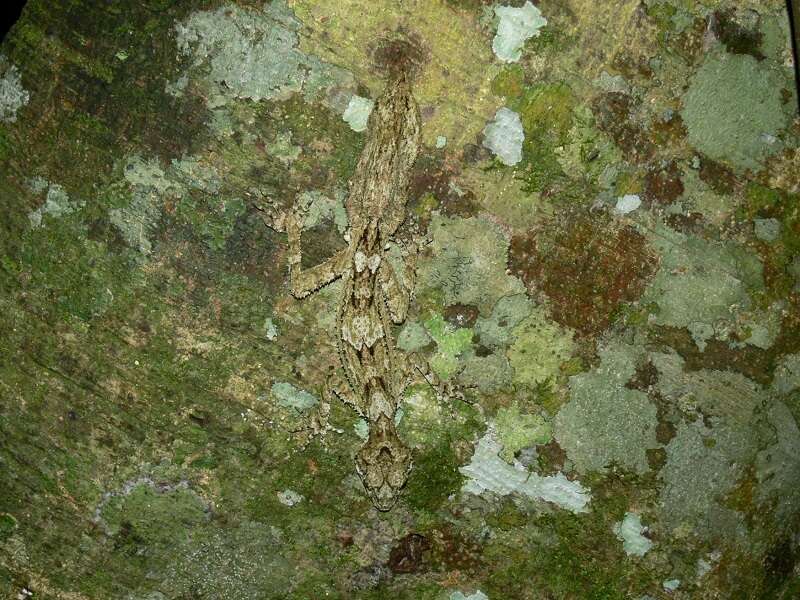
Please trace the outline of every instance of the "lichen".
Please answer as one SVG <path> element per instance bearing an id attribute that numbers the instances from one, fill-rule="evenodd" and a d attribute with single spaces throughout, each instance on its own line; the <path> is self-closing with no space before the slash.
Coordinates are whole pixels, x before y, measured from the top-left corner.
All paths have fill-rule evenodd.
<path id="1" fill-rule="evenodd" d="M 450 593 L 449 600 L 489 600 L 489 597 L 479 590 L 478 590 L 473 593 L 466 595 L 460 591 L 455 591 Z"/>
<path id="2" fill-rule="evenodd" d="M 284 490 L 277 493 L 278 499 L 280 503 L 286 505 L 284 506 L 292 507 L 298 504 L 304 500 L 303 496 L 295 491 L 288 488 Z"/>
<path id="3" fill-rule="evenodd" d="M 426 331 L 432 340 L 436 343 L 437 351 L 428 361 L 432 370 L 442 380 L 449 380 L 457 372 L 459 356 L 471 345 L 473 334 L 472 330 L 468 328 L 456 328 L 446 322 L 441 315 L 437 314 L 424 322 Z"/>
<path id="4" fill-rule="evenodd" d="M 287 382 L 275 382 L 271 388 L 271 395 L 277 400 L 278 404 L 284 407 L 293 409 L 299 413 L 308 411 L 318 404 L 319 400 L 313 395 L 306 391 L 297 389 L 295 386 Z"/>
<path id="5" fill-rule="evenodd" d="M 786 522 L 800 510 L 800 488 L 796 485 L 800 478 L 800 429 L 794 417 L 784 402 L 774 402 L 766 409 L 766 420 L 775 433 L 774 442 L 759 452 L 755 461 L 755 471 L 758 482 L 757 501 L 763 506 L 772 506 L 770 513 L 776 527 Z"/>
<path id="6" fill-rule="evenodd" d="M 597 371 L 575 375 L 569 379 L 570 398 L 568 403 L 557 413 L 554 424 L 554 434 L 560 445 L 568 454 L 578 472 L 605 471 L 614 464 L 640 474 L 648 471 L 647 450 L 659 447 L 656 437 L 657 415 L 656 407 L 643 392 L 625 387 L 627 380 L 632 376 L 640 349 L 626 344 L 614 343 L 600 351 L 601 363 Z"/>
<path id="7" fill-rule="evenodd" d="M 521 58 L 522 48 L 526 40 L 539 34 L 539 30 L 548 23 L 542 15 L 541 11 L 528 0 L 522 7 L 518 8 L 507 6 L 495 6 L 494 12 L 499 21 L 497 27 L 497 32 L 493 40 L 492 48 L 496 56 L 504 62 L 517 62 Z"/>
<path id="8" fill-rule="evenodd" d="M 460 361 L 463 366 L 457 378 L 459 384 L 468 388 L 473 388 L 484 394 L 495 394 L 502 391 L 511 389 L 513 385 L 513 378 L 514 372 L 506 356 L 502 353 L 493 353 L 486 356 L 481 356 L 469 351 L 463 354 Z"/>
<path id="9" fill-rule="evenodd" d="M 494 421 L 498 439 L 502 446 L 499 456 L 511 464 L 517 452 L 523 448 L 547 443 L 551 437 L 551 426 L 542 416 L 537 414 L 521 413 L 517 402 L 506 408 L 502 408 L 498 411 Z"/>
<path id="10" fill-rule="evenodd" d="M 539 306 L 532 309 L 531 314 L 519 323 L 513 330 L 515 340 L 507 352 L 510 364 L 514 369 L 514 380 L 516 384 L 533 388 L 560 374 L 561 365 L 570 358 L 575 347 L 572 332 L 551 320 L 543 307 Z"/>
<path id="11" fill-rule="evenodd" d="M 630 556 L 644 556 L 651 549 L 653 542 L 642 534 L 648 530 L 642 523 L 640 514 L 631 512 L 627 512 L 621 522 L 615 524 L 613 530 L 618 539 L 623 542 L 623 548 L 626 554 Z"/>
<path id="12" fill-rule="evenodd" d="M 336 193 L 332 199 L 319 191 L 312 190 L 302 192 L 298 199 L 298 206 L 306 212 L 303 224 L 304 229 L 315 227 L 327 220 L 333 222 L 340 234 L 344 234 L 348 226 L 347 214 L 344 205 L 344 194 L 340 192 Z"/>
<path id="13" fill-rule="evenodd" d="M 348 123 L 353 130 L 357 132 L 365 131 L 367 127 L 368 118 L 373 108 L 374 104 L 372 100 L 355 95 L 353 95 L 350 100 L 342 116 L 343 120 Z"/>
<path id="14" fill-rule="evenodd" d="M 618 198 L 615 205 L 614 210 L 617 214 L 623 215 L 632 212 L 641 206 L 641 200 L 639 196 L 635 194 L 627 194 Z"/>
<path id="15" fill-rule="evenodd" d="M 660 267 L 641 299 L 641 303 L 655 303 L 659 309 L 652 321 L 657 324 L 678 327 L 692 327 L 699 331 L 694 324 L 704 323 L 713 327 L 714 336 L 724 340 L 733 327 L 738 313 L 747 311 L 752 305 L 751 293 L 763 287 L 762 268 L 758 258 L 734 242 L 714 242 L 659 226 L 651 237 L 651 243 L 658 251 L 661 258 Z"/>
<path id="16" fill-rule="evenodd" d="M 516 493 L 529 498 L 554 503 L 560 507 L 575 513 L 586 512 L 590 497 L 589 490 L 576 481 L 568 480 L 561 472 L 556 475 L 543 477 L 528 471 L 518 462 L 511 466 L 499 456 L 502 446 L 496 437 L 496 433 L 490 428 L 484 437 L 479 440 L 470 463 L 459 469 L 462 474 L 470 478 L 463 486 L 463 491 L 477 495 L 487 491 L 503 496 Z"/>
<path id="17" fill-rule="evenodd" d="M 208 99 L 209 107 L 217 107 L 230 99 L 245 98 L 257 101 L 261 99 L 286 98 L 292 93 L 302 91 L 307 96 L 313 98 L 333 86 L 353 87 L 352 77 L 343 70 L 320 61 L 317 57 L 305 55 L 298 48 L 300 23 L 283 0 L 273 0 L 260 11 L 244 9 L 234 5 L 221 7 L 214 11 L 197 11 L 176 26 L 178 50 L 182 55 L 190 57 L 195 68 L 208 64 L 209 68 L 204 78 L 211 94 Z"/>
<path id="18" fill-rule="evenodd" d="M 50 217 L 57 218 L 73 212 L 82 206 L 83 202 L 74 202 L 70 200 L 69 196 L 61 185 L 42 181 L 41 183 L 37 182 L 33 185 L 35 191 L 43 189 L 47 190 L 44 203 L 38 208 L 27 215 L 29 219 L 32 227 L 41 227 L 44 215 L 49 215 Z"/>
<path id="19" fill-rule="evenodd" d="M 431 338 L 428 334 L 424 326 L 418 322 L 409 320 L 404 325 L 397 338 L 397 344 L 400 349 L 406 352 L 416 352 L 422 349 L 431 343 Z"/>
<path id="20" fill-rule="evenodd" d="M 800 443 L 796 423 L 784 405 L 774 403 L 764 389 L 737 373 L 705 370 L 687 373 L 682 371 L 682 362 L 671 355 L 655 355 L 651 357 L 659 372 L 657 387 L 661 395 L 677 405 L 683 414 L 703 417 L 678 423 L 675 436 L 666 447 L 667 461 L 661 472 L 664 484 L 660 497 L 661 514 L 667 525 L 679 535 L 695 533 L 706 539 L 741 540 L 748 536 L 743 510 L 754 510 L 753 499 L 736 503 L 736 486 L 751 469 L 755 469 L 756 497 L 760 503 L 778 502 L 787 512 L 798 501 L 788 480 L 797 476 L 798 462 L 793 449 Z"/>
<path id="21" fill-rule="evenodd" d="M 22 87 L 20 75 L 19 71 L 15 65 L 9 62 L 5 56 L 0 53 L 0 121 L 8 123 L 16 122 L 18 110 L 29 102 L 30 98 L 29 92 Z"/>
<path id="22" fill-rule="evenodd" d="M 483 130 L 484 139 L 482 145 L 493 152 L 502 163 L 508 166 L 512 166 L 522 161 L 522 147 L 525 137 L 519 114 L 507 108 L 503 107 L 496 112 L 493 120 Z"/>
<path id="23" fill-rule="evenodd" d="M 502 229 L 488 220 L 478 217 L 467 218 L 434 216 L 429 227 L 433 240 L 431 246 L 431 258 L 420 259 L 418 274 L 418 296 L 441 289 L 445 305 L 461 304 L 477 306 L 483 314 L 488 314 L 498 298 L 525 292 L 522 284 L 517 278 L 506 274 L 506 257 L 509 241 Z"/>
<path id="24" fill-rule="evenodd" d="M 480 343 L 489 348 L 495 348 L 509 345 L 514 340 L 513 329 L 533 311 L 534 305 L 526 293 L 501 297 L 492 308 L 492 313 L 488 318 L 478 317 L 474 329 Z"/>
<path id="25" fill-rule="evenodd" d="M 772 387 L 778 394 L 787 395 L 800 388 L 800 354 L 796 354 L 784 355 L 780 360 L 775 370 Z"/>
<path id="26" fill-rule="evenodd" d="M 782 143 L 775 137 L 789 124 L 781 96 L 782 78 L 765 64 L 748 55 L 712 51 L 692 77 L 689 87 L 683 97 L 684 108 L 681 113 L 688 130 L 688 139 L 697 149 L 713 159 L 727 162 L 740 171 L 747 169 L 757 170 L 766 158 L 780 150 Z"/>

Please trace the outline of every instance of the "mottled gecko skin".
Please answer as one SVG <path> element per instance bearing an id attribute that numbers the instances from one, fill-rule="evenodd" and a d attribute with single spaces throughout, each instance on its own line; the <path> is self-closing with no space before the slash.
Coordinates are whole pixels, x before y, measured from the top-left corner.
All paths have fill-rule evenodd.
<path id="1" fill-rule="evenodd" d="M 395 503 L 412 467 L 411 452 L 398 437 L 395 427 L 395 415 L 407 380 L 405 364 L 398 356 L 391 331 L 391 323 L 401 324 L 406 318 L 410 299 L 410 288 L 415 268 L 416 247 L 408 253 L 403 277 L 399 277 L 385 256 L 388 245 L 404 220 L 410 172 L 420 149 L 420 114 L 406 77 L 403 73 L 390 81 L 369 118 L 367 139 L 350 184 L 346 207 L 349 219 L 349 238 L 347 247 L 320 265 L 305 270 L 301 268 L 300 234 L 302 220 L 295 214 L 288 216 L 285 223 L 290 249 L 289 263 L 293 296 L 302 298 L 341 276 L 343 283 L 337 318 L 337 342 L 344 379 L 328 382 L 326 395 L 336 395 L 369 423 L 369 437 L 355 457 L 357 471 L 374 505 L 381 511 L 389 510 Z"/>

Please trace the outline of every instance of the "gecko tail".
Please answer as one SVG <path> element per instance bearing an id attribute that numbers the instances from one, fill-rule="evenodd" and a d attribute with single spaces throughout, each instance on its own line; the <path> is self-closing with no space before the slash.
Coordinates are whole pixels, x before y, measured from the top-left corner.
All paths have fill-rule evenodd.
<path id="1" fill-rule="evenodd" d="M 412 467 L 412 458 L 410 449 L 402 442 L 397 434 L 393 420 L 384 413 L 376 421 L 370 424 L 370 430 L 368 439 L 358 452 L 355 459 L 357 471 L 371 500 L 379 511 L 388 511 L 395 505 L 406 482 Z"/>

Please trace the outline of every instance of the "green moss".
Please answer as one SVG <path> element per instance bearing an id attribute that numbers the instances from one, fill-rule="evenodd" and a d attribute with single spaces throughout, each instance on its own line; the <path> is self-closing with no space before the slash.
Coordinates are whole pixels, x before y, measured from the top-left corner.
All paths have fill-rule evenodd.
<path id="1" fill-rule="evenodd" d="M 207 523 L 209 517 L 208 508 L 196 494 L 187 487 L 180 485 L 169 486 L 163 491 L 152 482 L 142 482 L 121 495 L 113 497 L 103 508 L 100 514 L 108 534 L 114 536 L 121 534 L 130 538 L 139 537 L 144 545 L 166 546 L 179 541 L 178 536 L 186 536 L 191 528 Z"/>
<path id="2" fill-rule="evenodd" d="M 455 403 L 446 407 L 438 407 L 434 408 L 436 421 L 434 427 L 427 427 L 426 435 L 421 435 L 422 428 L 426 428 L 426 420 L 420 418 L 418 402 L 413 402 L 409 409 L 409 418 L 402 421 L 399 429 L 401 436 L 407 436 L 418 445 L 413 455 L 414 466 L 404 492 L 404 497 L 409 505 L 420 513 L 420 518 L 436 511 L 447 498 L 459 490 L 464 478 L 458 470 L 466 458 L 457 451 L 462 440 L 474 439 L 485 427 L 484 419 L 474 406 L 463 402 Z M 429 387 L 424 393 L 429 395 L 429 412 L 435 404 L 436 399 Z"/>
<path id="3" fill-rule="evenodd" d="M 514 597 L 534 588 L 555 598 L 583 598 L 595 600 L 622 600 L 628 598 L 629 575 L 626 571 L 624 558 L 612 539 L 610 522 L 605 532 L 605 519 L 591 516 L 577 516 L 564 512 L 536 519 L 535 526 L 517 529 L 501 537 L 487 548 L 486 553 L 496 563 L 483 588 L 489 597 Z M 530 552 L 531 545 L 540 547 L 538 552 Z M 592 544 L 587 544 L 586 539 L 592 539 Z"/>
<path id="4" fill-rule="evenodd" d="M 16 519 L 11 514 L 3 513 L 0 516 L 0 542 L 4 542 L 16 529 L 18 525 Z"/>
<path id="5" fill-rule="evenodd" d="M 449 495 L 458 491 L 463 481 L 463 477 L 458 470 L 460 462 L 452 448 L 452 440 L 449 435 L 440 435 L 437 444 L 420 455 L 414 457 L 414 468 L 405 489 L 404 498 L 411 507 L 418 510 L 435 510 L 446 500 Z"/>
<path id="6" fill-rule="evenodd" d="M 505 97 L 509 100 L 515 99 L 523 93 L 524 87 L 524 70 L 519 64 L 511 64 L 509 65 L 504 65 L 500 71 L 492 81 L 491 90 L 495 95 Z"/>
<path id="7" fill-rule="evenodd" d="M 517 166 L 518 176 L 524 183 L 522 190 L 529 194 L 557 189 L 559 198 L 568 199 L 576 199 L 586 196 L 582 183 L 573 179 L 564 172 L 558 152 L 563 153 L 568 134 L 573 124 L 573 112 L 577 105 L 577 100 L 571 88 L 563 83 L 537 85 L 527 89 L 518 97 L 509 103 L 509 107 L 520 114 L 525 134 L 523 145 L 523 161 Z"/>
<path id="8" fill-rule="evenodd" d="M 486 517 L 486 523 L 492 527 L 507 531 L 523 527 L 528 523 L 529 516 L 522 511 L 510 498 L 504 498 L 501 503 L 499 509 L 494 511 Z"/>
<path id="9" fill-rule="evenodd" d="M 346 182 L 354 171 L 357 160 L 364 142 L 364 134 L 353 131 L 341 117 L 329 108 L 316 103 L 310 103 L 295 95 L 292 99 L 276 104 L 277 112 L 266 122 L 278 122 L 290 132 L 293 143 L 307 150 L 293 164 L 293 168 L 310 178 L 312 171 L 321 169 L 333 171 L 342 183 Z M 310 151 L 312 144 L 325 144 L 330 146 L 330 151 L 323 153 Z"/>
<path id="10" fill-rule="evenodd" d="M 27 285 L 29 293 L 33 293 L 34 304 L 39 305 L 46 312 L 60 318 L 74 316 L 87 321 L 105 312 L 114 301 L 128 292 L 128 287 L 136 280 L 136 272 L 132 270 L 133 256 L 127 252 L 117 253 L 110 251 L 106 243 L 89 239 L 87 229 L 79 215 L 73 214 L 57 220 L 49 220 L 46 226 L 29 231 L 23 238 L 19 258 L 19 266 L 31 275 Z"/>
<path id="11" fill-rule="evenodd" d="M 13 147 L 12 140 L 5 125 L 0 125 L 0 162 L 4 162 L 9 158 L 11 151 Z"/>

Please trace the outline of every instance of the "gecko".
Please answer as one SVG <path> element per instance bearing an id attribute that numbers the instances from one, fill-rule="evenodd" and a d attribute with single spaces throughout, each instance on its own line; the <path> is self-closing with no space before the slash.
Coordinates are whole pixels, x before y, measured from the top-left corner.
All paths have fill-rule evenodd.
<path id="1" fill-rule="evenodd" d="M 355 455 L 356 470 L 374 506 L 381 511 L 388 511 L 394 506 L 412 470 L 412 454 L 396 432 L 395 418 L 410 371 L 408 361 L 399 355 L 390 325 L 403 323 L 408 313 L 418 250 L 416 241 L 406 244 L 403 273 L 396 272 L 387 255 L 396 233 L 406 218 L 406 204 L 411 171 L 420 149 L 421 117 L 407 74 L 401 71 L 391 77 L 368 119 L 366 141 L 350 183 L 345 205 L 349 223 L 346 247 L 320 264 L 306 269 L 301 267 L 302 215 L 296 209 L 285 216 L 283 225 L 287 234 L 291 294 L 300 300 L 339 278 L 343 283 L 336 316 L 336 344 L 343 377 L 331 375 L 325 385 L 325 404 L 336 396 L 368 422 L 368 438 Z"/>

